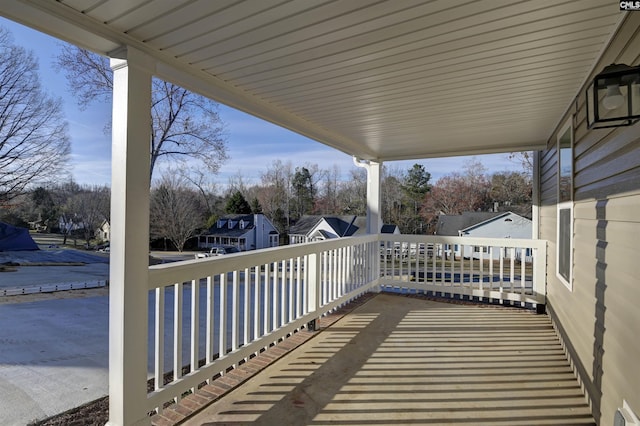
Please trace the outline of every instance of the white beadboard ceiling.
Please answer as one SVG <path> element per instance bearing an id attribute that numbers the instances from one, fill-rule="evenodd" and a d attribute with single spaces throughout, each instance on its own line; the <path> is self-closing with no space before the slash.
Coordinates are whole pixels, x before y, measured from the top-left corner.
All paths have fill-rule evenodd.
<path id="1" fill-rule="evenodd" d="M 158 76 L 310 137 L 354 156 L 379 161 L 533 149 L 543 147 L 624 15 L 615 0 L 459 0 L 97 0 L 9 0 L 0 4 L 0 14 L 52 35 L 106 55 L 124 45 L 133 46 L 156 59 Z"/>

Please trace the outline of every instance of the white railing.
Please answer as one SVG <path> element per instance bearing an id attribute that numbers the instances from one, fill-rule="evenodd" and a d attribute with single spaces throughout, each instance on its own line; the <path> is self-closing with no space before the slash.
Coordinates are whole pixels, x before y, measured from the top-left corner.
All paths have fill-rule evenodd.
<path id="1" fill-rule="evenodd" d="M 379 277 L 379 243 L 377 235 L 358 238 L 350 238 L 227 255 L 214 258 L 151 266 L 149 270 L 150 309 L 149 338 L 149 376 L 153 378 L 155 388 L 147 397 L 147 412 L 160 411 L 165 403 L 175 400 L 249 357 L 377 285 Z"/>
<path id="2" fill-rule="evenodd" d="M 536 306 L 545 303 L 546 289 L 545 269 L 546 261 L 546 241 L 541 240 L 422 236 L 412 235 L 382 235 L 380 244 L 381 266 L 381 277 L 380 284 L 383 290 L 422 292 L 435 295 L 462 298 L 499 303 L 514 302 L 523 306 L 528 305 Z"/>
<path id="3" fill-rule="evenodd" d="M 546 242 L 534 240 L 498 239 L 404 235 L 373 235 L 309 243 L 149 267 L 149 377 L 154 379 L 155 389 L 147 394 L 147 412 L 159 412 L 167 402 L 175 401 L 185 394 L 325 314 L 363 293 L 372 290 L 416 292 L 443 296 L 534 305 L 545 302 L 545 280 Z"/>

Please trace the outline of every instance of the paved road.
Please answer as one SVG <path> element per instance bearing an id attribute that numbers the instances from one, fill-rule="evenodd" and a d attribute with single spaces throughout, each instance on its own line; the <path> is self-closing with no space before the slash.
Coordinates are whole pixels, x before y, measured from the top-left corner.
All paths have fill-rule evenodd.
<path id="1" fill-rule="evenodd" d="M 0 424 L 4 426 L 15 425 L 24 425 L 36 419 L 43 419 L 101 397 L 108 393 L 108 296 L 82 298 L 55 299 L 26 303 L 0 304 Z"/>
<path id="2" fill-rule="evenodd" d="M 108 394 L 108 288 L 88 290 L 79 290 L 24 296 L 0 296 L 0 426 L 23 425 L 52 416 Z M 38 252 L 2 252 L 0 263 L 11 261 L 23 264 L 61 263 L 57 266 L 18 266 L 14 272 L 0 272 L 0 290 L 13 287 L 97 280 L 106 280 L 109 275 L 108 256 L 69 249 L 45 249 Z M 164 261 L 191 259 L 194 254 L 160 253 Z M 89 262 L 83 265 L 71 266 L 67 262 Z"/>

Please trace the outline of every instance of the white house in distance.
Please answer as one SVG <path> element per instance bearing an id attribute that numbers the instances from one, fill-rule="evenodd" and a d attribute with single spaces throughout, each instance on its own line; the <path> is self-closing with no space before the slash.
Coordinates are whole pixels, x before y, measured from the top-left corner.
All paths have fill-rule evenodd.
<path id="1" fill-rule="evenodd" d="M 274 247 L 279 246 L 279 233 L 275 227 L 265 215 L 261 214 L 232 214 L 221 217 L 206 233 L 198 237 L 198 248 L 205 249 L 221 245 L 232 245 L 243 251 Z"/>
<path id="2" fill-rule="evenodd" d="M 447 236 L 527 239 L 532 237 L 532 220 L 511 212 L 464 212 L 460 215 L 440 215 L 436 228 L 436 235 Z M 479 258 L 482 251 L 482 258 L 487 259 L 490 255 L 490 247 L 482 246 L 465 246 L 463 253 L 460 246 L 456 244 L 452 247 L 446 244 L 444 248 L 446 256 L 453 253 L 456 257 Z M 497 260 L 500 254 L 494 251 L 492 257 Z M 510 253 L 505 253 L 505 257 L 511 257 Z M 520 252 L 516 252 L 516 257 L 520 256 Z M 532 255 L 527 251 L 526 256 Z"/>
<path id="3" fill-rule="evenodd" d="M 95 238 L 100 240 L 104 242 L 110 241 L 111 228 L 110 225 L 109 221 L 106 220 L 105 219 L 95 231 Z"/>
<path id="4" fill-rule="evenodd" d="M 366 234 L 366 217 L 352 215 L 338 216 L 304 215 L 291 228 L 289 232 L 289 240 L 290 244 L 294 244 L 360 235 Z M 382 225 L 380 232 L 390 234 L 400 234 L 399 228 L 395 225 Z"/>

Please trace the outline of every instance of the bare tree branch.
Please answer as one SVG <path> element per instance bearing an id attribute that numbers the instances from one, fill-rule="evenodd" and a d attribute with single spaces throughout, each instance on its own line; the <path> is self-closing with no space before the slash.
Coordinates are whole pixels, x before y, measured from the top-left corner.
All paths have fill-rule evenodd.
<path id="1" fill-rule="evenodd" d="M 191 163 L 191 167 L 198 167 L 198 163 L 203 164 L 210 173 L 217 173 L 221 165 L 228 159 L 224 124 L 218 114 L 218 104 L 212 101 L 173 84 L 155 79 L 152 84 L 152 98 L 150 108 L 151 119 L 150 164 L 150 174 L 151 178 L 159 162 L 191 161 L 196 160 L 196 164 Z M 109 60 L 74 46 L 64 46 L 56 61 L 56 66 L 65 72 L 70 90 L 75 95 L 80 107 L 85 107 L 94 102 L 111 102 L 113 83 Z"/>
<path id="2" fill-rule="evenodd" d="M 42 91 L 38 74 L 38 65 L 32 53 L 14 44 L 10 33 L 0 26 L 0 204 L 5 203 L 23 192 L 28 185 L 36 185 L 57 179 L 64 175 L 70 149 L 68 126 L 63 116 L 61 100 L 52 98 Z"/>

